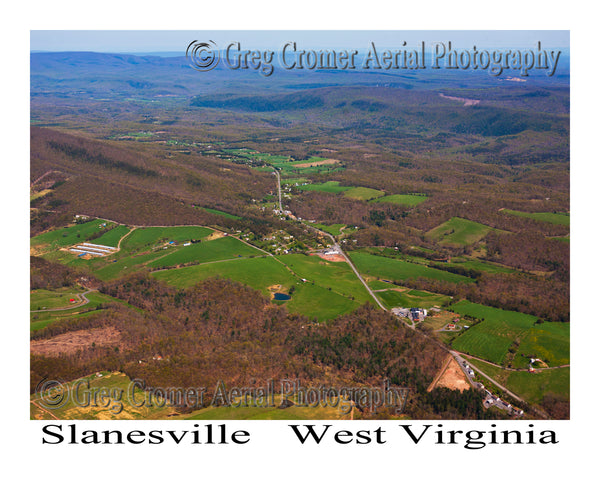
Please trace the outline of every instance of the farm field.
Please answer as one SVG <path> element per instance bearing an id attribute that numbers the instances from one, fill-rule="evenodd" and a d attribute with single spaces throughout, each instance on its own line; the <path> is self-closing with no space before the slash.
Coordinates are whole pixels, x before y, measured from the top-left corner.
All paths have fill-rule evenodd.
<path id="1" fill-rule="evenodd" d="M 421 277 L 426 278 L 442 280 L 454 283 L 469 283 L 474 281 L 473 279 L 422 265 L 400 260 L 374 255 L 360 251 L 353 251 L 348 254 L 356 267 L 362 274 L 377 278 L 390 280 L 396 283 L 400 283 L 404 280 Z"/>
<path id="2" fill-rule="evenodd" d="M 447 308 L 457 313 L 483 319 L 483 321 L 473 326 L 453 341 L 452 345 L 455 349 L 499 364 L 503 363 L 509 348 L 517 338 L 523 337 L 536 322 L 536 317 L 517 312 L 507 311 L 470 302 L 465 299 Z"/>
<path id="3" fill-rule="evenodd" d="M 361 200 L 366 201 L 376 198 L 384 196 L 386 194 L 383 191 L 365 187 L 354 187 L 344 192 L 344 196 L 349 198 Z"/>
<path id="4" fill-rule="evenodd" d="M 569 226 L 570 224 L 570 214 L 566 213 L 546 212 L 539 212 L 533 213 L 518 211 L 507 209 L 503 209 L 502 212 L 508 214 L 532 219 L 560 225 Z"/>
<path id="5" fill-rule="evenodd" d="M 279 256 L 280 261 L 284 263 L 299 276 L 324 288 L 329 288 L 333 291 L 357 300 L 360 304 L 372 301 L 370 296 L 362 284 L 346 262 L 332 262 L 324 260 L 316 256 L 309 256 L 298 254 Z"/>
<path id="6" fill-rule="evenodd" d="M 35 331 L 39 330 L 55 322 L 66 319 L 77 319 L 97 312 L 99 307 L 108 303 L 118 302 L 128 306 L 127 303 L 97 292 L 91 292 L 85 295 L 90 302 L 71 309 L 58 311 L 40 312 L 30 312 L 30 330 Z"/>
<path id="7" fill-rule="evenodd" d="M 372 290 L 386 290 L 395 287 L 393 283 L 379 280 L 368 280 L 366 277 L 365 280 L 367 280 L 367 283 Z"/>
<path id="8" fill-rule="evenodd" d="M 353 187 L 341 186 L 339 185 L 340 181 L 329 181 L 322 183 L 316 183 L 298 186 L 297 189 L 304 191 L 318 191 L 337 194 L 351 189 Z"/>
<path id="9" fill-rule="evenodd" d="M 92 259 L 86 265 L 86 261 L 76 258 L 67 264 L 71 266 L 83 266 L 89 268 L 98 279 L 104 281 L 112 280 L 123 275 L 129 274 L 146 267 L 148 263 L 167 254 L 162 250 L 152 252 L 148 252 L 144 254 L 131 254 L 125 251 L 121 251 L 109 260 L 103 259 Z"/>
<path id="10" fill-rule="evenodd" d="M 554 394 L 566 400 L 570 397 L 570 367 L 555 369 L 544 369 L 538 370 L 533 374 L 526 371 L 508 371 L 474 359 L 468 359 L 471 363 L 495 380 L 507 388 L 527 401 L 538 405 L 543 399 L 544 395 L 549 394 Z"/>
<path id="11" fill-rule="evenodd" d="M 281 184 L 284 185 L 292 185 L 297 183 L 299 184 L 307 182 L 309 182 L 309 179 L 305 177 L 289 177 L 291 178 L 287 178 L 281 179 Z M 298 185 L 298 188 L 303 187 L 303 185 Z"/>
<path id="12" fill-rule="evenodd" d="M 150 262 L 148 266 L 152 268 L 171 266 L 193 262 L 204 263 L 240 257 L 246 257 L 260 255 L 265 255 L 260 251 L 247 245 L 232 237 L 223 237 L 208 241 L 204 241 L 187 246 L 178 247 L 175 251 Z"/>
<path id="13" fill-rule="evenodd" d="M 356 301 L 336 291 L 330 290 L 326 287 L 316 284 L 305 283 L 297 285 L 290 301 L 285 302 L 285 306 L 290 312 L 300 314 L 319 321 L 324 321 L 331 320 L 339 316 L 353 311 L 360 307 L 363 302 Z"/>
<path id="14" fill-rule="evenodd" d="M 513 362 L 513 366 L 517 368 L 527 367 L 529 363 L 529 357 L 534 357 L 542 360 L 547 363 L 549 367 L 569 364 L 570 358 L 570 323 L 544 322 L 545 323 L 533 325 L 526 335 L 522 338 Z"/>
<path id="15" fill-rule="evenodd" d="M 272 257 L 255 258 L 238 258 L 215 263 L 209 263 L 155 272 L 151 273 L 154 277 L 179 288 L 187 288 L 204 279 L 218 276 L 239 282 L 261 291 L 264 295 L 269 295 L 268 287 L 274 285 L 281 285 L 287 289 L 298 282 L 286 268 Z"/>
<path id="16" fill-rule="evenodd" d="M 241 217 L 225 212 L 211 208 L 203 207 L 203 210 L 207 211 L 207 212 L 223 216 L 227 218 L 234 219 L 241 219 Z"/>
<path id="17" fill-rule="evenodd" d="M 296 276 L 284 265 L 272 257 L 256 258 L 241 258 L 222 262 L 197 265 L 152 273 L 154 277 L 177 287 L 187 288 L 204 279 L 218 276 L 242 283 L 262 292 L 266 297 L 271 295 L 270 287 L 279 286 L 280 291 L 288 291 L 293 285 L 294 289 L 291 300 L 283 302 L 290 312 L 302 314 L 322 321 L 334 318 L 341 314 L 352 311 L 368 300 L 368 295 L 361 283 L 355 278 L 346 264 L 332 263 L 331 270 L 315 268 L 320 259 L 301 255 L 289 255 L 282 257 L 288 261 L 292 269 L 300 276 Z M 336 278 L 340 281 L 334 284 L 331 278 Z M 300 278 L 307 278 L 308 282 L 303 283 Z M 329 285 L 335 286 L 329 290 Z"/>
<path id="18" fill-rule="evenodd" d="M 427 259 L 422 257 L 404 254 L 397 251 L 391 248 L 387 247 L 364 247 L 360 249 L 361 252 L 366 253 L 372 254 L 378 256 L 383 256 L 390 259 L 395 260 L 401 260 L 416 264 L 418 264 L 426 266 L 430 265 L 431 261 Z"/>
<path id="19" fill-rule="evenodd" d="M 86 241 L 91 235 L 95 234 L 99 231 L 102 224 L 106 223 L 108 228 L 115 224 L 98 219 L 80 224 L 74 224 L 67 227 L 59 228 L 36 236 L 30 239 L 30 245 L 34 247 L 42 247 L 47 250 L 60 248 Z"/>
<path id="20" fill-rule="evenodd" d="M 65 287 L 55 290 L 48 290 L 44 289 L 32 290 L 30 294 L 30 311 L 45 309 L 50 309 L 68 307 L 74 304 L 82 303 L 77 295 L 85 291 L 80 287 Z M 75 299 L 77 302 L 70 302 L 70 299 Z"/>
<path id="21" fill-rule="evenodd" d="M 315 223 L 311 225 L 332 235 L 336 236 L 341 234 L 341 230 L 347 225 L 343 224 L 337 224 L 327 225 Z"/>
<path id="22" fill-rule="evenodd" d="M 388 195 L 370 201 L 373 203 L 393 203 L 408 206 L 415 206 L 424 202 L 429 198 L 425 195 L 396 194 L 392 195 Z"/>
<path id="23" fill-rule="evenodd" d="M 182 242 L 202 239 L 213 233 L 212 229 L 204 227 L 190 226 L 180 226 L 178 227 L 154 227 L 138 228 L 134 231 L 122 242 L 121 249 L 130 251 L 139 249 L 143 247 L 151 247 L 161 245 L 171 241 L 178 242 Z"/>
<path id="24" fill-rule="evenodd" d="M 130 228 L 124 225 L 119 225 L 114 228 L 108 231 L 100 237 L 94 240 L 92 243 L 114 247 L 117 247 L 120 239 L 130 231 Z"/>
<path id="25" fill-rule="evenodd" d="M 443 295 L 424 291 L 404 289 L 406 291 L 389 290 L 381 292 L 377 292 L 377 295 L 388 308 L 397 307 L 401 307 L 410 308 L 415 307 L 426 308 L 430 308 L 434 306 L 440 306 L 449 301 L 450 297 Z"/>
<path id="26" fill-rule="evenodd" d="M 260 161 L 266 163 L 278 169 L 283 176 L 292 176 L 304 175 L 326 171 L 335 171 L 343 168 L 340 161 L 316 156 L 312 156 L 305 160 L 294 160 L 291 156 L 279 155 L 274 155 L 267 153 L 260 153 L 252 150 L 244 149 L 224 149 L 223 152 L 247 158 L 251 164 L 257 165 Z M 264 169 L 262 166 L 255 166 L 256 169 Z"/>
<path id="27" fill-rule="evenodd" d="M 438 262 L 433 262 L 431 263 L 444 266 L 457 267 L 488 273 L 517 273 L 517 270 L 498 264 L 481 260 L 466 258 L 454 258 L 449 262 L 444 263 Z"/>
<path id="28" fill-rule="evenodd" d="M 178 265 L 183 263 L 215 261 L 243 256 L 262 255 L 260 251 L 232 237 L 223 237 L 207 240 L 209 236 L 215 234 L 214 230 L 204 227 L 188 226 L 178 227 L 150 227 L 134 229 L 121 243 L 121 250 L 109 256 L 85 260 L 66 252 L 58 250 L 60 246 L 55 241 L 53 251 L 46 249 L 45 258 L 62 263 L 71 267 L 78 267 L 89 271 L 101 281 L 111 280 L 144 268 L 158 268 Z M 121 224 L 93 242 L 116 245 L 121 237 L 129 232 L 129 228 Z M 67 235 L 58 237 L 55 232 L 49 232 L 59 239 L 59 243 L 68 245 L 82 241 L 77 235 L 76 231 L 69 231 L 77 226 L 67 228 Z M 203 241 L 186 246 L 180 245 L 184 242 L 203 239 Z M 45 234 L 32 238 L 32 244 L 41 244 L 39 238 Z M 89 226 L 86 231 L 92 231 Z M 76 230 L 83 233 L 81 229 Z"/>
<path id="29" fill-rule="evenodd" d="M 426 233 L 427 238 L 438 241 L 441 244 L 460 246 L 469 245 L 483 239 L 493 228 L 485 225 L 458 217 L 454 217 L 449 220 L 434 228 Z"/>

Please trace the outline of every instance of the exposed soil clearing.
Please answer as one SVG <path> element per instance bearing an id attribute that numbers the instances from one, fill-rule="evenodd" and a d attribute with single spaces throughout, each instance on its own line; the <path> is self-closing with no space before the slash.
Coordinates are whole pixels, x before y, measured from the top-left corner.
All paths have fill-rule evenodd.
<path id="1" fill-rule="evenodd" d="M 113 327 L 102 327 L 92 329 L 69 332 L 46 339 L 34 340 L 30 342 L 30 351 L 34 354 L 49 356 L 57 356 L 62 353 L 67 354 L 72 354 L 80 350 L 90 347 L 94 344 L 97 346 L 103 346 L 120 345 L 122 342 L 120 332 Z"/>

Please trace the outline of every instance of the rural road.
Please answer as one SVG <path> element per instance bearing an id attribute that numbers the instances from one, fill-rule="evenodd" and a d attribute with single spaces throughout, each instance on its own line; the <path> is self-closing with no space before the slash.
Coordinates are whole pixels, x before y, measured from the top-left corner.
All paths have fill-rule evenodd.
<path id="1" fill-rule="evenodd" d="M 279 172 L 276 167 L 273 167 L 275 173 L 277 177 L 278 193 L 279 212 L 283 213 L 283 210 L 281 198 L 281 181 Z"/>
<path id="2" fill-rule="evenodd" d="M 117 247 L 117 251 L 120 251 L 121 243 L 124 239 L 132 233 L 137 227 L 134 226 L 134 227 L 123 236 L 120 238 Z"/>

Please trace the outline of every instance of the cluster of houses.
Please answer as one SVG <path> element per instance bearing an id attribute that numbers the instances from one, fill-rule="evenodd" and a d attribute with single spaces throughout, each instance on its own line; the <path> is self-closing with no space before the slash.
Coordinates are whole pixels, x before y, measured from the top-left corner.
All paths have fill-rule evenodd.
<path id="1" fill-rule="evenodd" d="M 494 406 L 506 411 L 511 414 L 517 416 L 523 416 L 524 412 L 520 409 L 514 407 L 510 404 L 499 397 L 493 394 L 481 384 L 479 384 L 484 391 L 486 395 L 484 402 L 484 407 L 487 408 Z"/>
<path id="2" fill-rule="evenodd" d="M 486 396 L 483 403 L 485 409 L 494 406 L 506 411 L 510 414 L 516 416 L 523 416 L 523 410 L 516 408 L 498 396 L 489 391 L 482 383 L 473 381 L 475 374 L 470 365 L 465 361 L 463 361 L 461 366 L 464 371 L 469 377 L 472 384 L 481 390 L 483 390 Z"/>

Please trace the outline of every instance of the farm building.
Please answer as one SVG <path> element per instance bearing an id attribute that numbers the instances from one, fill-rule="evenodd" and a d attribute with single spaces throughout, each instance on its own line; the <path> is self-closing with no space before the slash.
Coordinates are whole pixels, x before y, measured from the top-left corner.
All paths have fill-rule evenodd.
<path id="1" fill-rule="evenodd" d="M 410 318 L 415 321 L 423 321 L 427 315 L 427 310 L 420 308 L 408 308 L 396 307 L 391 310 L 393 314 L 401 317 Z"/>
<path id="2" fill-rule="evenodd" d="M 427 315 L 427 310 L 420 308 L 411 308 L 410 311 L 410 318 L 415 321 L 423 321 Z"/>
<path id="3" fill-rule="evenodd" d="M 93 247 L 105 250 L 110 250 L 108 251 L 117 250 L 115 249 L 117 248 L 108 246 L 95 244 L 85 242 L 81 245 L 88 247 Z"/>
<path id="4" fill-rule="evenodd" d="M 78 254 L 79 257 L 82 257 L 86 255 L 101 256 L 108 255 L 117 251 L 115 247 L 106 246 L 84 242 L 68 249 L 70 252 Z"/>

